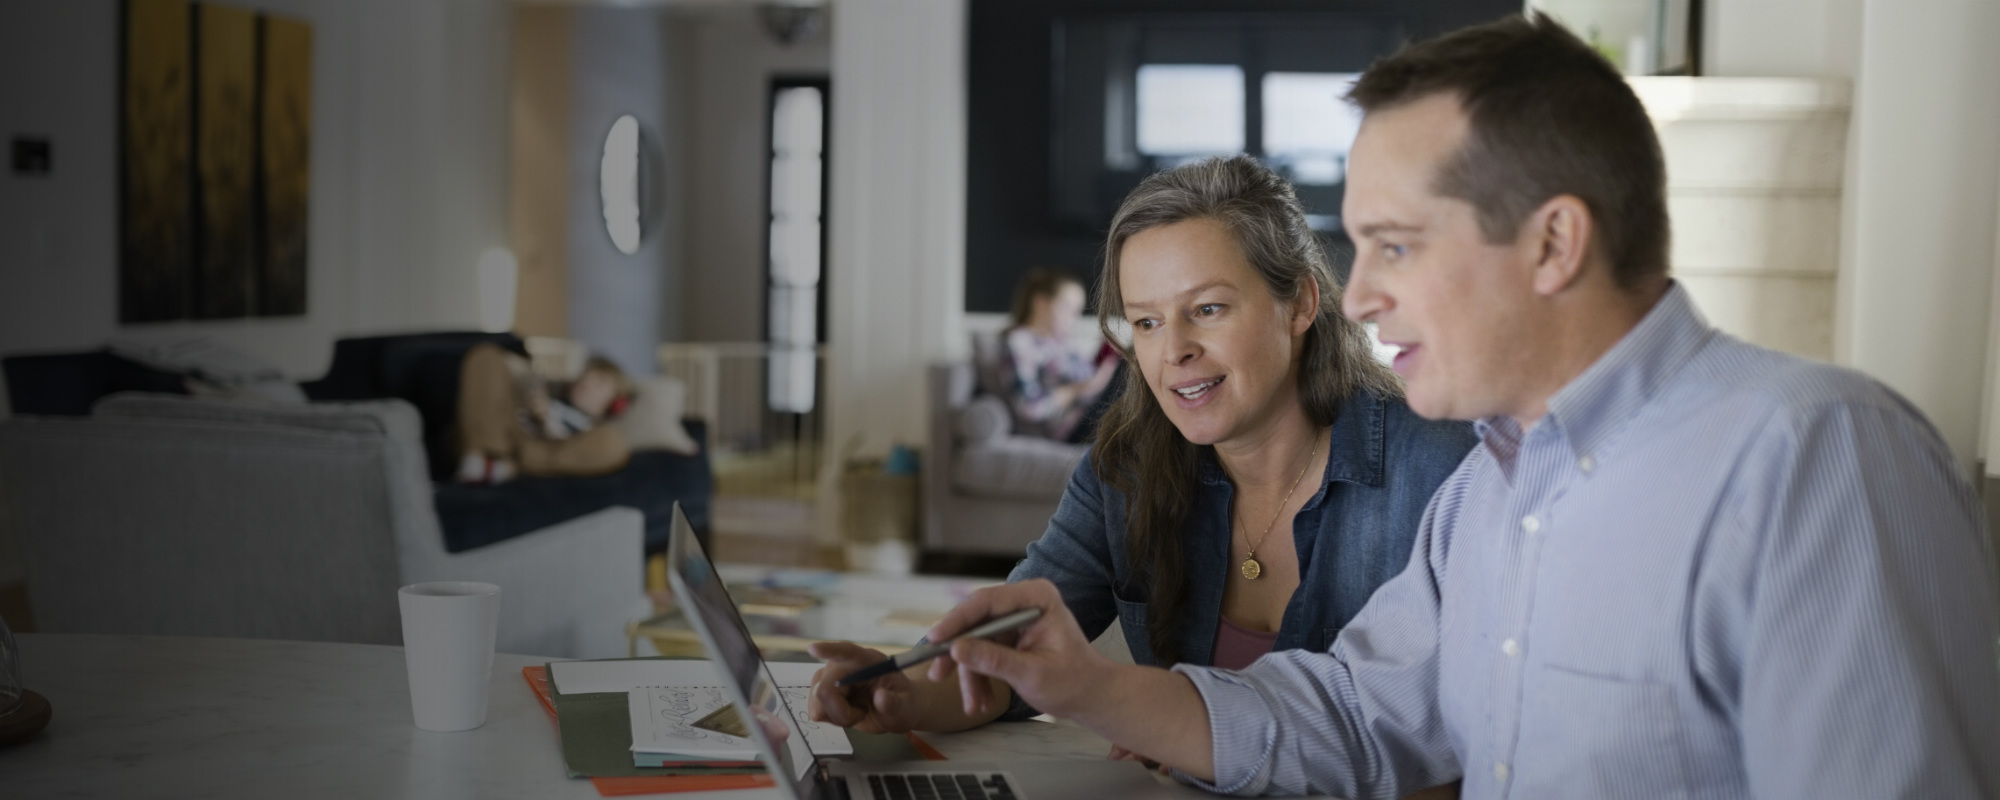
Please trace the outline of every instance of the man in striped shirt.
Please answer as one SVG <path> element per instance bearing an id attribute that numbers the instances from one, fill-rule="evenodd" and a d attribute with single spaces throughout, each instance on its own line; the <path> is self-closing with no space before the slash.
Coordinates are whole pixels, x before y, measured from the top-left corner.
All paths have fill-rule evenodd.
<path id="1" fill-rule="evenodd" d="M 935 640 L 994 614 L 1039 605 L 1046 615 L 1012 645 L 960 641 L 952 655 L 962 674 L 998 675 L 1033 706 L 1073 720 L 1218 792 L 1391 797 L 1462 777 L 1464 796 L 1481 798 L 2000 797 L 2000 603 L 1979 503 L 1948 449 L 1916 408 L 1859 373 L 1755 348 L 1712 329 L 1668 274 L 1664 159 L 1645 112 L 1613 67 L 1566 31 L 1541 16 L 1505 20 L 1416 45 L 1370 68 L 1350 95 L 1368 113 L 1351 159 L 1343 220 L 1359 248 L 1344 302 L 1348 315 L 1376 323 L 1420 415 L 1475 420 L 1482 441 L 1430 502 L 1408 569 L 1382 587 L 1326 653 L 1275 652 L 1240 672 L 1180 667 L 1171 672 L 1110 664 L 1093 655 L 1051 586 L 1022 583 L 977 593 L 930 633 Z M 967 703 L 993 702 L 968 678 Z"/>

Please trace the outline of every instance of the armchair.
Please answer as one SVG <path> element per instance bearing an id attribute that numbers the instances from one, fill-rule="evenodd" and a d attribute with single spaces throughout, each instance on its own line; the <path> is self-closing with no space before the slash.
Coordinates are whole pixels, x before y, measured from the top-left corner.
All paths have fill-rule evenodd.
<path id="1" fill-rule="evenodd" d="M 0 424 L 0 509 L 21 543 L 37 625 L 44 631 L 281 638 L 398 644 L 401 636 L 396 587 L 436 579 L 488 581 L 504 589 L 497 645 L 499 651 L 569 657 L 614 656 L 623 653 L 622 623 L 644 608 L 641 561 L 643 519 L 636 510 L 616 506 L 463 552 L 448 552 L 434 506 L 418 413 L 404 400 L 286 406 L 251 405 L 205 398 L 127 394 L 104 399 L 89 417 L 18 416 Z"/>

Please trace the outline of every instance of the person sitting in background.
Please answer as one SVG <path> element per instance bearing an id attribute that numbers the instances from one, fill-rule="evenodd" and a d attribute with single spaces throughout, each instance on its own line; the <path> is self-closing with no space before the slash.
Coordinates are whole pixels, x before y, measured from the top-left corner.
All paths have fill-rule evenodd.
<path id="1" fill-rule="evenodd" d="M 516 476 L 577 476 L 607 474 L 625 466 L 632 450 L 617 427 L 602 424 L 628 406 L 633 393 L 630 382 L 618 365 L 602 357 L 592 357 L 574 382 L 552 385 L 534 373 L 526 359 L 489 343 L 472 348 L 462 362 L 458 417 L 462 456 L 457 478 L 462 483 L 502 483 Z"/>
<path id="2" fill-rule="evenodd" d="M 1078 351 L 1070 335 L 1085 306 L 1084 286 L 1075 276 L 1054 268 L 1036 268 L 1029 271 L 1017 285 L 1011 309 L 1012 327 L 1005 333 L 1005 345 L 1013 373 L 1012 390 L 1007 399 L 1018 431 L 1066 442 L 1081 442 L 1094 428 L 1085 422 L 1094 418 L 1093 409 L 1110 384 L 1119 362 L 1114 353 L 1106 358 L 1101 350 L 1095 366 Z"/>

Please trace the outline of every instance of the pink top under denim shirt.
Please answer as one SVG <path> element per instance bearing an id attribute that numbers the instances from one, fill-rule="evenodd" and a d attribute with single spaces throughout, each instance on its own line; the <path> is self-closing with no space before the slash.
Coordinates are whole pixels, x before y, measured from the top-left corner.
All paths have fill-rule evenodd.
<path id="1" fill-rule="evenodd" d="M 1231 670 L 1243 669 L 1271 651 L 1278 638 L 1278 632 L 1261 632 L 1248 629 L 1222 616 L 1216 632 L 1212 665 L 1219 668 Z"/>

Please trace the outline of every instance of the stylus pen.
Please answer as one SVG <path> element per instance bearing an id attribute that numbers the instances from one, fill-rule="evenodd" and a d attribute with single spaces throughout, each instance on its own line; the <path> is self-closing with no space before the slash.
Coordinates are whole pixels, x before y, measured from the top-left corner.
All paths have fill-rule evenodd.
<path id="1" fill-rule="evenodd" d="M 903 653 L 852 673 L 836 681 L 835 687 L 844 687 L 869 680 L 928 661 L 948 652 L 955 641 L 964 638 L 986 638 L 1025 627 L 1040 617 L 1043 612 L 1038 608 L 1028 608 L 992 620 L 943 641 L 920 644 Z"/>

